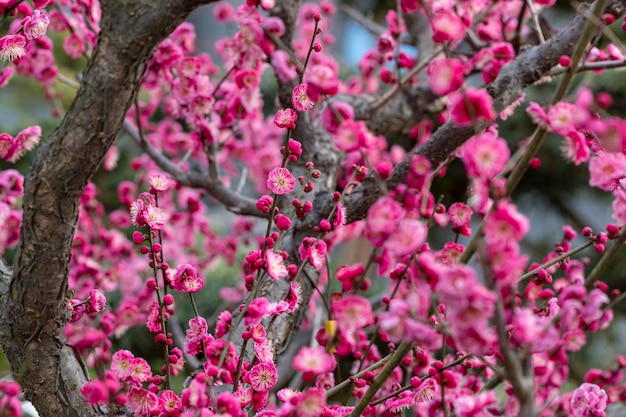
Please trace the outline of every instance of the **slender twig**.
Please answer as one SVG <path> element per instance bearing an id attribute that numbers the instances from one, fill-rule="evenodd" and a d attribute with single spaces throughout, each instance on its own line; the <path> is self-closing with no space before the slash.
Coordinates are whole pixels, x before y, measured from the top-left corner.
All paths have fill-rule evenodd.
<path id="1" fill-rule="evenodd" d="M 519 284 L 534 276 L 538 273 L 539 270 L 547 268 L 569 258 L 574 255 L 582 251 L 595 243 L 591 241 L 589 241 L 577 247 L 550 260 L 530 271 L 522 275 L 519 279 Z"/>
<path id="2" fill-rule="evenodd" d="M 590 272 L 585 281 L 585 285 L 588 289 L 592 287 L 594 282 L 598 280 L 606 271 L 610 264 L 623 246 L 626 239 L 626 226 L 624 228 L 618 237 L 614 241 L 608 250 L 605 251 L 600 259 L 591 272 Z"/>
<path id="3" fill-rule="evenodd" d="M 539 21 L 538 14 L 534 6 L 534 1 L 530 0 L 526 0 L 525 3 L 528 7 L 531 13 L 531 17 L 541 44 L 545 43 L 546 39 L 544 35 Z"/>
<path id="4" fill-rule="evenodd" d="M 626 58 L 621 60 L 601 61 L 590 62 L 581 64 L 578 69 L 578 73 L 588 71 L 593 71 L 605 69 L 609 69 L 622 68 L 626 67 Z M 554 68 L 550 72 L 550 76 L 556 76 L 565 73 L 569 69 L 564 67 L 559 66 Z"/>
<path id="5" fill-rule="evenodd" d="M 412 343 L 404 342 L 399 346 L 398 346 L 388 361 L 360 400 L 356 405 L 349 416 L 352 417 L 360 417 L 365 409 L 370 403 L 380 388 L 390 376 L 393 371 L 404 357 L 412 348 Z"/>

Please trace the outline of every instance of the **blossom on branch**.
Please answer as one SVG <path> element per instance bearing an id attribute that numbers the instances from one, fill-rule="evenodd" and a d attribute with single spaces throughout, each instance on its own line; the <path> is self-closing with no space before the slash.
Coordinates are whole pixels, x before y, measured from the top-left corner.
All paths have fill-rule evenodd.
<path id="1" fill-rule="evenodd" d="M 274 123 L 277 127 L 282 128 L 295 129 L 295 122 L 297 118 L 296 112 L 293 109 L 288 108 L 284 109 L 279 109 L 276 113 L 274 117 Z"/>
<path id="2" fill-rule="evenodd" d="M 322 240 L 313 238 L 304 238 L 299 248 L 299 253 L 303 261 L 308 260 L 311 265 L 315 268 L 318 269 L 322 268 L 325 263 L 326 259 L 327 247 L 326 243 Z"/>
<path id="3" fill-rule="evenodd" d="M 15 35 L 7 35 L 1 38 L 0 39 L 0 58 L 10 61 L 13 61 L 20 58 L 26 54 L 26 40 L 24 36 L 20 34 Z"/>
<path id="4" fill-rule="evenodd" d="M 40 10 L 34 10 L 32 15 L 26 17 L 23 21 L 23 30 L 25 37 L 29 40 L 36 39 L 44 35 L 48 26 L 50 22 L 49 18 L 45 12 Z"/>
<path id="5" fill-rule="evenodd" d="M 450 110 L 451 119 L 459 126 L 470 126 L 475 123 L 481 121 L 493 121 L 496 116 L 493 106 L 493 99 L 485 89 L 467 88 L 450 95 L 448 106 Z"/>
<path id="6" fill-rule="evenodd" d="M 289 194 L 294 190 L 295 186 L 295 180 L 293 176 L 288 169 L 284 168 L 274 168 L 268 175 L 267 185 L 270 190 L 276 194 Z"/>
<path id="7" fill-rule="evenodd" d="M 446 95 L 457 90 L 463 85 L 464 79 L 463 65 L 459 60 L 451 58 L 436 58 L 431 61 L 428 67 L 429 85 L 433 93 L 442 96 Z"/>
<path id="8" fill-rule="evenodd" d="M 184 264 L 179 266 L 173 276 L 171 284 L 173 289 L 177 291 L 181 291 L 191 293 L 199 292 L 204 286 L 204 282 L 194 267 L 188 264 Z"/>
<path id="9" fill-rule="evenodd" d="M 301 83 L 294 88 L 293 93 L 292 103 L 295 110 L 302 112 L 312 109 L 315 103 L 314 102 L 309 95 L 308 88 L 306 83 Z"/>
<path id="10" fill-rule="evenodd" d="M 574 417 L 586 417 L 591 416 L 598 417 L 602 417 L 606 415 L 607 397 L 605 390 L 601 389 L 598 385 L 589 383 L 584 383 L 574 391 L 571 400 L 572 413 Z"/>

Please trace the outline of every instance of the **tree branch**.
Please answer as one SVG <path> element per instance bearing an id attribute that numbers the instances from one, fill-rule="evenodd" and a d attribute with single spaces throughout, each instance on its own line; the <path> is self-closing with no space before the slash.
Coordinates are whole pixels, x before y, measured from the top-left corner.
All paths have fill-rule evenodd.
<path id="1" fill-rule="evenodd" d="M 550 73 L 551 69 L 558 64 L 559 56 L 570 55 L 581 36 L 587 20 L 579 13 L 572 22 L 544 43 L 524 51 L 511 62 L 502 68 L 498 76 L 486 89 L 493 98 L 495 111 L 500 112 L 517 100 L 526 88 Z M 425 155 L 435 167 L 439 164 L 475 133 L 475 127 L 457 127 L 452 121 L 448 121 L 434 133 L 430 140 L 408 154 L 406 158 L 396 166 L 391 177 L 387 182 L 389 190 L 403 182 L 408 171 L 411 158 L 415 155 Z M 381 191 L 374 178 L 370 175 L 346 198 L 345 205 L 348 223 L 363 219 L 366 215 L 369 207 L 381 197 Z M 626 1 L 622 0 L 611 0 L 606 11 L 617 17 L 623 15 Z M 477 123 L 478 130 L 484 130 L 490 123 Z M 322 211 L 326 212 L 331 209 L 328 203 Z"/>
<path id="2" fill-rule="evenodd" d="M 141 137 L 137 128 L 127 121 L 124 120 L 123 129 L 156 164 L 164 171 L 170 174 L 181 185 L 203 189 L 220 202 L 230 211 L 237 214 L 259 217 L 265 217 L 267 216 L 256 208 L 256 200 L 243 196 L 235 191 L 227 188 L 219 178 L 211 178 L 208 172 L 196 166 L 192 167 L 190 171 L 186 172 L 180 168 L 147 141 Z"/>

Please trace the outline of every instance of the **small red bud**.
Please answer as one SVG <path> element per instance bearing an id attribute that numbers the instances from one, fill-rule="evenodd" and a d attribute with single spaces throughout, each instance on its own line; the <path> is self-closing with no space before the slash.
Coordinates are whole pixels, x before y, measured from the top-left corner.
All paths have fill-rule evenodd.
<path id="1" fill-rule="evenodd" d="M 565 55 L 561 55 L 559 59 L 559 64 L 564 67 L 567 68 L 568 68 L 572 65 L 572 61 L 570 57 Z"/>
<path id="2" fill-rule="evenodd" d="M 613 100 L 612 95 L 606 92 L 599 92 L 596 97 L 596 101 L 599 107 L 603 108 L 604 109 L 608 109 L 613 104 Z"/>
<path id="3" fill-rule="evenodd" d="M 606 13 L 602 15 L 602 21 L 607 25 L 609 25 L 615 22 L 616 19 L 615 16 L 609 13 Z"/>
<path id="4" fill-rule="evenodd" d="M 134 231 L 132 237 L 133 237 L 133 241 L 136 245 L 140 245 L 146 240 L 147 236 L 142 233 L 138 231 Z"/>
<path id="5" fill-rule="evenodd" d="M 536 158 L 532 158 L 529 163 L 529 167 L 532 169 L 536 169 L 540 168 L 541 164 L 541 160 L 540 159 L 535 157 Z"/>
<path id="6" fill-rule="evenodd" d="M 163 299 L 163 303 L 168 306 L 174 304 L 174 298 L 172 294 L 166 294 Z"/>

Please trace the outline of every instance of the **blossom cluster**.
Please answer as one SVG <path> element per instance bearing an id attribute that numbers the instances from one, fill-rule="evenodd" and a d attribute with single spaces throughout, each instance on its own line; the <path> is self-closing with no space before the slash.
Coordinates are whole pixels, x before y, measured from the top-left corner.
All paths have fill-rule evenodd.
<path id="1" fill-rule="evenodd" d="M 520 116 L 563 139 L 564 160 L 589 167 L 589 186 L 612 193 L 614 223 L 600 229 L 564 227 L 552 250 L 535 260 L 524 245 L 532 224 L 517 206 L 508 182 L 518 162 L 497 120 L 509 117 L 524 98 L 502 111 L 488 86 L 520 53 L 518 37 L 532 36 L 526 24 L 555 1 L 512 2 L 403 0 L 385 15 L 386 26 L 359 64 L 359 76 L 342 81 L 338 62 L 329 52 L 334 42 L 331 23 L 337 7 L 328 0 L 302 4 L 294 28 L 270 10 L 278 2 L 249 0 L 235 8 L 227 1 L 213 6 L 215 19 L 230 26 L 232 35 L 216 42 L 214 55 L 196 52 L 194 26 L 185 22 L 156 48 L 141 84 L 142 92 L 124 122 L 140 131 L 138 141 L 177 168 L 167 172 L 146 153 L 131 159 L 134 178 L 117 185 L 120 209 L 106 210 L 92 182 L 81 197 L 68 281 L 73 294 L 67 305 L 66 341 L 98 375 L 80 389 L 86 403 L 143 416 L 391 416 L 410 408 L 414 415 L 516 416 L 525 405 L 519 390 L 531 390 L 532 408 L 546 416 L 561 412 L 573 416 L 604 415 L 609 404 L 626 400 L 623 355 L 608 370 L 592 369 L 569 391 L 571 355 L 585 347 L 590 334 L 610 327 L 619 294 L 591 272 L 588 260 L 575 255 L 588 247 L 603 255 L 609 246 L 623 243 L 626 223 L 626 139 L 623 119 L 607 115 L 611 99 L 580 87 L 574 100 L 564 99 L 548 105 L 530 102 Z M 42 82 L 49 98 L 57 98 L 57 71 L 47 30 L 64 33 L 63 50 L 72 58 L 92 56 L 101 13 L 97 1 L 17 3 L 8 33 L 0 39 L 0 56 L 11 62 L 0 74 L 0 87 L 15 73 Z M 397 90 L 408 96 L 423 88 L 436 98 L 435 113 L 397 129 L 392 123 L 377 128 L 375 112 L 364 115 L 362 97 L 371 105 Z M 0 171 L 0 253 L 16 245 L 18 239 L 23 178 L 16 170 Z M 423 144 L 442 125 L 472 130 L 471 137 L 442 163 L 389 141 L 400 134 Z M 35 125 L 15 135 L 0 133 L 0 157 L 12 164 L 38 144 L 42 129 Z M 402 47 L 410 30 L 406 16 L 427 15 L 434 55 L 428 60 Z M 459 202 L 439 197 L 434 190 L 455 157 L 464 170 L 468 186 Z M 198 307 L 215 288 L 215 273 L 226 263 L 240 271 L 218 295 L 223 304 L 210 318 Z M 139 327 L 160 353 L 153 362 L 117 345 L 131 327 Z M 377 197 L 368 196 L 364 221 L 346 208 L 346 199 L 362 190 L 358 184 L 379 186 Z M 17 385 L 1 385 L 0 414 L 17 415 Z M 612 44 L 603 49 L 589 48 L 586 62 L 623 61 L 619 48 Z M 269 73 L 279 82 L 278 104 L 264 102 L 263 78 Z M 257 219 L 218 212 L 213 196 L 235 213 L 242 213 L 237 201 L 246 201 Z M 256 193 L 254 197 L 225 202 L 214 187 L 233 193 Z M 290 333 L 307 334 L 290 350 L 278 343 Z M 468 39 L 481 46 L 471 57 L 456 53 Z M 115 170 L 117 152 L 113 147 L 105 159 L 106 170 Z M 342 248 L 360 241 L 359 257 L 347 256 Z M 178 374 L 187 376 L 181 388 L 172 381 Z M 563 57 L 559 66 L 571 69 L 571 59 Z M 532 382 L 529 387 L 516 381 L 523 377 Z M 517 374 L 511 361 L 526 368 Z M 503 396 L 490 386 L 500 385 Z"/>

